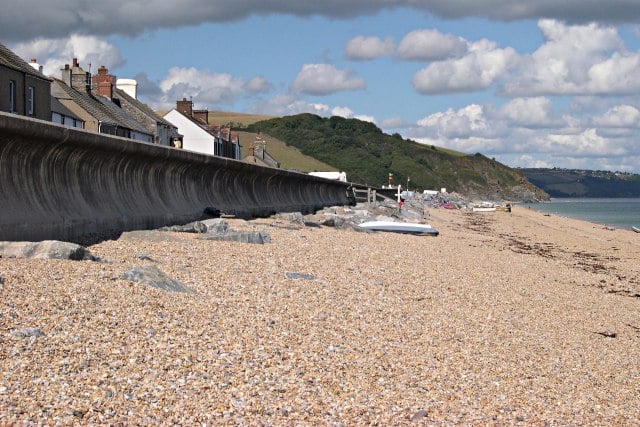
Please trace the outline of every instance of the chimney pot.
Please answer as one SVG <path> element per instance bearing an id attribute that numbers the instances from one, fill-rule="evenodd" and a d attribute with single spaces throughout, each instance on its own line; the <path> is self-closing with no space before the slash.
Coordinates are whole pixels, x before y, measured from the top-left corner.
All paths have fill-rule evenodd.
<path id="1" fill-rule="evenodd" d="M 77 58 L 73 58 L 73 67 L 79 67 L 78 59 Z"/>

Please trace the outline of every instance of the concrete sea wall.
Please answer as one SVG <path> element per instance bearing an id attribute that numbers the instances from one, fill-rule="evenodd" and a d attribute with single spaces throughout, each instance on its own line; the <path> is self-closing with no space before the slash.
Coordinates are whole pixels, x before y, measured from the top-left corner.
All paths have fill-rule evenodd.
<path id="1" fill-rule="evenodd" d="M 47 239 L 75 240 L 136 229 L 148 229 L 200 219 L 207 208 L 244 217 L 269 215 L 277 212 L 298 211 L 309 213 L 326 206 L 352 204 L 347 183 L 325 180 L 304 174 L 257 166 L 231 160 L 69 128 L 45 122 L 0 112 L 0 240 L 20 240 L 35 241 Z"/>

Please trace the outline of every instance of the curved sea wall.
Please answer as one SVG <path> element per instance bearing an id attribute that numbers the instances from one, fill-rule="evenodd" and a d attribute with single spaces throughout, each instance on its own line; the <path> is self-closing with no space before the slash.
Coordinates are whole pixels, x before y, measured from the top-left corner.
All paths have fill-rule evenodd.
<path id="1" fill-rule="evenodd" d="M 303 174 L 253 165 L 233 160 L 211 156 L 89 132 L 0 112 L 0 240 L 20 240 L 35 241 L 47 239 L 74 240 L 138 229 L 151 229 L 167 225 L 185 223 L 202 218 L 205 209 L 213 209 L 243 217 L 266 216 L 277 212 L 298 211 L 309 213 L 326 206 L 352 204 L 347 183 L 326 180 Z"/>

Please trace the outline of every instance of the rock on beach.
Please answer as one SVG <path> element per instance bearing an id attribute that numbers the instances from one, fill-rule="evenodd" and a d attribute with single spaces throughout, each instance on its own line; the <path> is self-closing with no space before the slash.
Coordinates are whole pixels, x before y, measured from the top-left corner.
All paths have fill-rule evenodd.
<path id="1" fill-rule="evenodd" d="M 51 240 L 46 240 L 39 242 L 0 242 L 0 257 L 16 257 L 23 258 L 46 259 L 87 260 L 96 260 L 88 249 L 80 245 L 74 243 Z"/>
<path id="2" fill-rule="evenodd" d="M 632 425 L 640 418 L 638 395 L 640 374 L 640 240 L 634 232 L 604 230 L 584 222 L 544 215 L 515 205 L 512 212 L 471 213 L 464 210 L 428 209 L 428 222 L 441 232 L 437 238 L 379 232 L 363 233 L 345 225 L 384 215 L 401 221 L 403 217 L 391 209 L 336 208 L 302 219 L 297 215 L 250 220 L 228 219 L 229 227 L 242 233 L 258 233 L 268 229 L 270 244 L 247 245 L 240 242 L 198 239 L 204 234 L 175 231 L 133 233 L 86 248 L 107 263 L 0 257 L 0 329 L 0 425 L 616 425 Z M 133 282 L 125 272 L 138 272 L 147 265 L 194 292 L 169 292 Z M 339 227 L 319 224 L 321 220 L 338 215 L 345 222 Z M 405 207 L 425 217 L 420 207 L 407 202 Z"/>

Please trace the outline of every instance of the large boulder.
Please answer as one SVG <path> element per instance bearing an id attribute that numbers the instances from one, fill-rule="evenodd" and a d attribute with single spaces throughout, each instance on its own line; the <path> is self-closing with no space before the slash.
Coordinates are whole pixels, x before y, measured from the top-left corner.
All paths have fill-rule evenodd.
<path id="1" fill-rule="evenodd" d="M 271 239 L 269 234 L 263 231 L 249 232 L 239 232 L 230 232 L 223 234 L 219 234 L 207 233 L 199 236 L 198 238 L 204 240 L 228 241 L 245 243 L 260 244 L 270 243 Z"/>
<path id="2" fill-rule="evenodd" d="M 88 249 L 78 244 L 53 240 L 46 240 L 39 242 L 0 242 L 0 257 L 32 258 L 37 259 L 52 259 L 75 260 L 97 260 Z"/>
<path id="3" fill-rule="evenodd" d="M 169 277 L 156 266 L 154 265 L 147 265 L 143 266 L 137 266 L 121 275 L 123 279 L 143 284 L 166 291 L 173 292 L 178 292 L 193 293 L 194 291 L 177 281 Z"/>
<path id="4" fill-rule="evenodd" d="M 223 234 L 232 230 L 227 222 L 222 218 L 214 218 L 200 221 L 196 221 L 186 224 L 163 227 L 158 230 L 162 231 L 185 232 L 190 233 L 212 233 Z"/>

